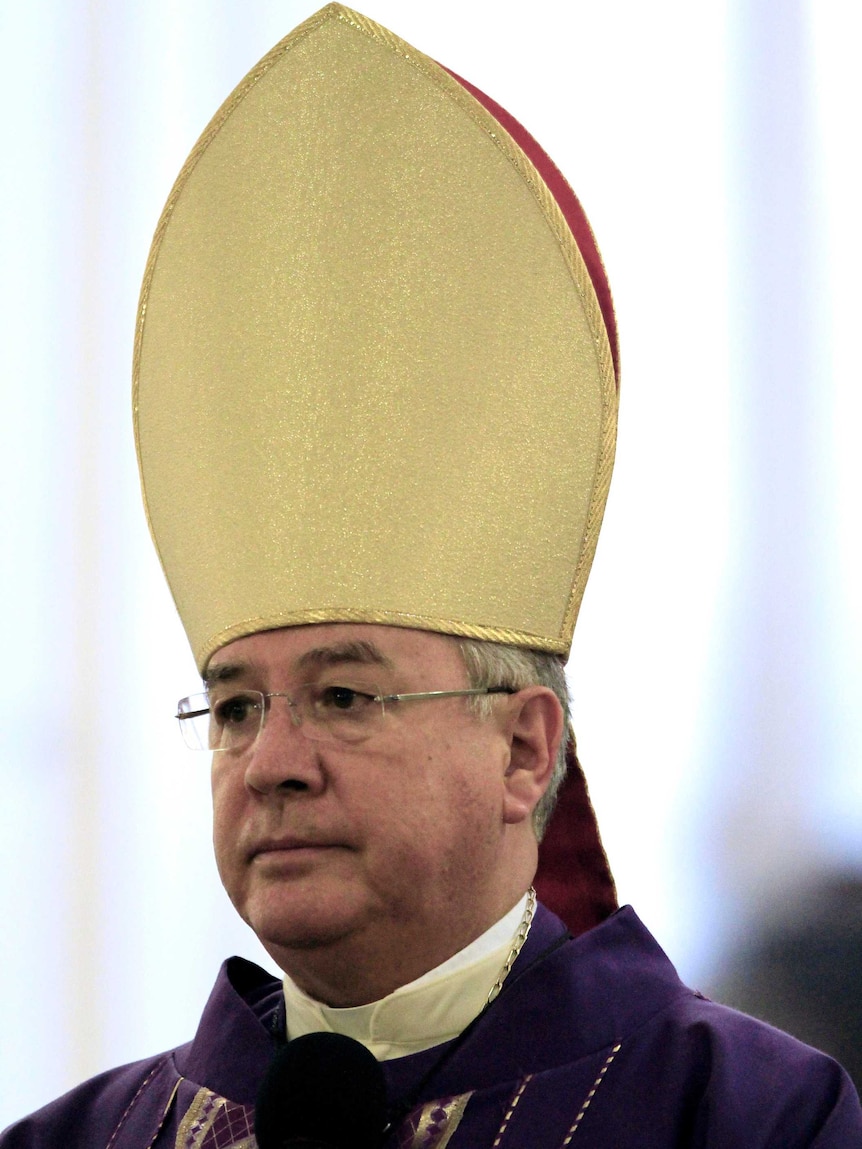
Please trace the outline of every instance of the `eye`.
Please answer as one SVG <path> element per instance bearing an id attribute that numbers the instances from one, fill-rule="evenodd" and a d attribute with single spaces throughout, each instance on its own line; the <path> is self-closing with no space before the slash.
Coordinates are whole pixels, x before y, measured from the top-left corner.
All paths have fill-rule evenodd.
<path id="1" fill-rule="evenodd" d="M 214 722 L 220 727 L 239 727 L 249 722 L 257 721 L 261 705 L 260 699 L 253 695 L 247 694 L 238 694 L 222 699 L 210 701 L 211 711 Z"/>
<path id="2" fill-rule="evenodd" d="M 321 713 L 342 713 L 357 716 L 374 705 L 374 695 L 345 686 L 335 685 L 328 685 L 317 688 L 314 694 L 314 706 Z"/>

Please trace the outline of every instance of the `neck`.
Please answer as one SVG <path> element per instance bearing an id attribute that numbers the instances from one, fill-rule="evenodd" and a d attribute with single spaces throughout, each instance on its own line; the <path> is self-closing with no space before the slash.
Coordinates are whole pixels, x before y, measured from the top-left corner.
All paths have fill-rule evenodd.
<path id="1" fill-rule="evenodd" d="M 324 1005 L 303 993 L 287 975 L 284 980 L 287 1032 L 291 1039 L 315 1032 L 334 1032 L 350 1037 L 366 1046 L 378 1060 L 387 1060 L 418 1052 L 453 1039 L 496 997 L 526 938 L 535 906 L 535 893 L 531 890 L 515 907 L 487 931 L 454 956 L 416 980 L 375 1002 L 353 1008 L 335 1008 Z"/>
<path id="2" fill-rule="evenodd" d="M 476 940 L 509 912 L 525 896 L 527 885 L 500 899 L 481 916 L 460 917 L 454 912 L 442 913 L 431 929 L 427 922 L 363 931 L 324 945 L 295 949 L 267 946 L 268 951 L 281 968 L 304 993 L 324 1005 L 339 1008 L 359 1006 L 378 1001 L 435 969 Z"/>

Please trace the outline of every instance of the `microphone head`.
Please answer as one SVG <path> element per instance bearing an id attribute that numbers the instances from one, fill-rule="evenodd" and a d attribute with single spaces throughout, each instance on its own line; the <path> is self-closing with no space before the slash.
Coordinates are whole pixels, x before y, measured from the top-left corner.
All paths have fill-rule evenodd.
<path id="1" fill-rule="evenodd" d="M 255 1133 L 259 1149 L 377 1149 L 382 1143 L 387 1121 L 386 1090 L 383 1072 L 375 1057 L 360 1043 L 344 1035 L 322 1032 L 308 1034 L 292 1040 L 276 1054 L 259 1090 L 255 1114 Z"/>

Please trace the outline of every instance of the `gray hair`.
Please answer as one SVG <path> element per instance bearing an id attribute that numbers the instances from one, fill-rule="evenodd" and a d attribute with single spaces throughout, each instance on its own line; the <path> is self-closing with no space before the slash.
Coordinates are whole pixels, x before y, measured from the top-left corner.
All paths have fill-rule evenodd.
<path id="1" fill-rule="evenodd" d="M 554 809 L 558 792 L 567 772 L 566 753 L 567 743 L 570 736 L 570 699 L 562 658 L 552 654 L 485 641 L 456 639 L 466 667 L 470 686 L 476 688 L 503 686 L 518 690 L 537 684 L 549 687 L 559 700 L 563 709 L 565 726 L 550 782 L 533 814 L 533 824 L 537 839 L 541 840 Z M 477 713 L 489 715 L 495 700 L 492 695 L 472 699 L 470 703 Z"/>

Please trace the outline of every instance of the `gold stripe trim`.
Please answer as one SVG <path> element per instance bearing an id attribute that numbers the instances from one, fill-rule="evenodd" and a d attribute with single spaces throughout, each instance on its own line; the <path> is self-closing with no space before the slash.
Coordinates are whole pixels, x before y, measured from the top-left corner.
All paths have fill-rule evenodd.
<path id="1" fill-rule="evenodd" d="M 175 1084 L 164 1110 L 161 1118 L 152 1138 L 145 1149 L 152 1149 L 172 1108 L 176 1098 L 180 1084 L 185 1079 L 179 1078 Z"/>
<path id="2" fill-rule="evenodd" d="M 534 1076 L 532 1073 L 525 1077 L 513 1098 L 508 1111 L 505 1116 L 503 1123 L 493 1144 L 491 1149 L 497 1149 L 501 1142 L 502 1138 L 527 1086 Z"/>
<path id="3" fill-rule="evenodd" d="M 106 1149 L 111 1149 L 115 1142 L 129 1115 L 141 1096 L 152 1080 L 166 1065 L 163 1059 L 155 1066 L 141 1084 L 123 1113 L 107 1144 Z M 172 1094 L 168 1104 L 168 1109 L 172 1103 L 179 1081 Z"/>
<path id="4" fill-rule="evenodd" d="M 575 1120 L 561 1146 L 562 1149 L 569 1145 L 598 1089 L 605 1077 L 610 1066 L 621 1048 L 621 1044 L 617 1044 L 612 1050 L 605 1063 L 601 1069 L 581 1108 Z"/>

